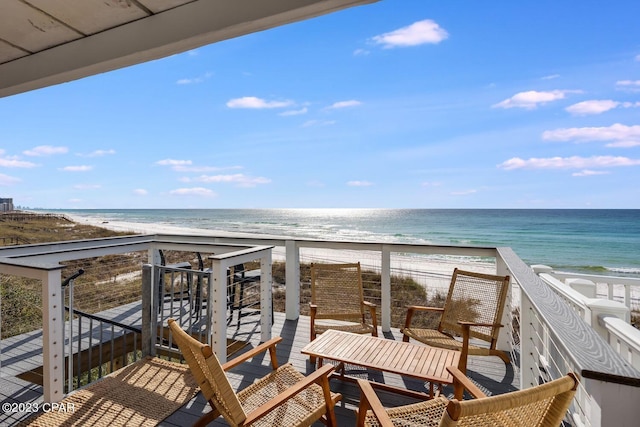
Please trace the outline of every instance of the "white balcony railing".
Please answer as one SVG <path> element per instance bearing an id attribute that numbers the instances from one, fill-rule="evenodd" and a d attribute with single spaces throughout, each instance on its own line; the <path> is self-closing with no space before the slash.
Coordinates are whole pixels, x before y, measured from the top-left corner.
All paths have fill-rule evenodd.
<path id="1" fill-rule="evenodd" d="M 440 246 L 269 238 L 234 238 L 218 236 L 145 235 L 7 248 L 0 251 L 0 273 L 40 279 L 43 286 L 43 339 L 44 401 L 55 402 L 63 398 L 64 369 L 57 365 L 64 359 L 63 335 L 64 318 L 61 314 L 61 263 L 72 260 L 144 250 L 149 252 L 149 264 L 158 265 L 157 250 L 164 249 L 217 254 L 210 260 L 211 276 L 209 292 L 221 295 L 211 317 L 214 348 L 224 358 L 223 344 L 215 345 L 215 339 L 223 340 L 221 328 L 215 327 L 215 323 L 225 324 L 226 268 L 249 259 L 261 259 L 262 285 L 271 289 L 271 246 L 286 258 L 286 316 L 295 320 L 300 314 L 300 258 L 309 250 L 349 251 L 369 260 L 381 274 L 380 303 L 382 329 L 387 332 L 391 326 L 391 273 L 402 269 L 402 254 L 414 256 L 457 256 L 491 261 L 496 274 L 510 274 L 513 286 L 504 320 L 505 327 L 498 346 L 512 353 L 522 387 L 528 387 L 571 371 L 577 372 L 581 378 L 580 389 L 572 409 L 574 423 L 580 425 L 634 425 L 634 420 L 640 419 L 640 373 L 586 322 L 583 314 L 573 308 L 562 298 L 509 248 Z M 152 310 L 153 292 L 147 288 L 143 310 Z M 262 324 L 264 334 L 269 334 L 270 322 L 267 314 Z M 602 319 L 605 328 L 615 329 L 610 320 Z M 153 326 L 148 322 L 142 325 L 148 335 Z M 153 318 L 148 311 L 143 319 Z"/>
<path id="2" fill-rule="evenodd" d="M 629 298 L 613 298 L 614 292 L 597 292 L 597 286 L 606 286 L 606 289 L 613 291 L 614 287 L 622 287 L 627 295 L 633 290 L 640 290 L 640 279 L 564 273 L 553 272 L 549 267 L 538 266 L 534 269 L 542 272 L 538 276 L 588 324 L 602 337 L 604 341 L 609 343 L 610 347 L 635 368 L 640 370 L 640 331 L 630 324 L 630 307 L 638 308 L 637 301 Z"/>

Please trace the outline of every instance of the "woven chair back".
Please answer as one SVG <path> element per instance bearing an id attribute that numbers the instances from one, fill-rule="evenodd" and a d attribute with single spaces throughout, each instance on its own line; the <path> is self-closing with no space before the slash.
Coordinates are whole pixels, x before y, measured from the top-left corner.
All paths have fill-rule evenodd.
<path id="1" fill-rule="evenodd" d="M 172 333 L 172 338 L 178 346 L 192 373 L 199 385 L 205 399 L 211 403 L 232 426 L 241 425 L 246 420 L 246 415 L 216 355 L 212 351 L 209 345 L 200 342 L 185 332 L 173 319 L 169 319 L 168 323 Z"/>
<path id="2" fill-rule="evenodd" d="M 362 304 L 363 298 L 363 290 L 360 263 L 325 264 L 311 263 L 311 303 L 318 306 L 316 318 L 321 319 L 329 319 L 359 321 L 363 320 L 364 312 Z"/>
<path id="3" fill-rule="evenodd" d="M 458 335 L 462 335 L 462 329 L 457 321 L 463 321 L 487 324 L 500 324 L 510 281 L 509 276 L 500 276 L 484 274 L 460 270 L 456 268 L 452 277 L 440 324 L 438 329 L 442 332 Z M 499 332 L 499 327 L 484 327 L 472 326 L 470 333 L 471 337 L 480 339 L 492 343 L 491 348 L 495 347 Z"/>
<path id="4" fill-rule="evenodd" d="M 528 427 L 533 426 L 548 427 L 561 425 L 573 398 L 578 384 L 577 376 L 571 373 L 559 379 L 531 388 L 484 398 L 461 401 L 454 400 L 450 401 L 441 421 L 440 427 L 467 426 L 472 427 L 476 426 L 501 425 L 513 427 Z"/>

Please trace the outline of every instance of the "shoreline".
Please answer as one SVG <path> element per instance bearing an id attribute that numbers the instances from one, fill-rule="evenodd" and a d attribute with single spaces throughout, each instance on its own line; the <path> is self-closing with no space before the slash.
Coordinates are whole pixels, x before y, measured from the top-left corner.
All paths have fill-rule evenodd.
<path id="1" fill-rule="evenodd" d="M 409 275 L 429 292 L 446 292 L 449 286 L 449 282 L 454 268 L 490 274 L 496 274 L 494 262 L 477 261 L 477 257 L 466 257 L 443 259 L 438 259 L 431 256 L 407 255 L 396 253 L 391 253 L 391 273 L 397 275 Z M 64 214 L 71 220 L 77 223 L 90 225 L 115 231 L 148 234 L 177 234 L 225 237 L 278 239 L 295 238 L 289 236 L 234 232 L 201 228 L 181 227 L 163 224 L 105 220 L 100 218 L 90 218 L 68 214 Z M 368 251 L 304 248 L 300 248 L 300 263 L 321 262 L 360 262 L 363 268 L 380 272 L 381 258 L 379 253 Z M 286 261 L 285 248 L 277 246 L 273 248 L 272 255 L 274 261 L 282 262 Z M 607 290 L 606 285 L 598 282 L 597 289 L 598 296 L 606 298 Z M 632 299 L 637 301 L 640 297 L 640 292 L 632 288 Z M 616 289 L 614 295 L 619 296 L 620 289 Z"/>
<path id="2" fill-rule="evenodd" d="M 417 282 L 430 289 L 447 290 L 450 278 L 455 267 L 482 273 L 495 274 L 495 264 L 490 262 L 478 262 L 460 259 L 436 259 L 432 257 L 391 254 L 391 272 L 400 275 L 409 270 Z M 279 239 L 287 238 L 289 236 L 261 235 L 246 233 L 165 225 L 154 223 L 142 223 L 119 221 L 109 221 L 66 214 L 74 222 L 108 229 L 113 231 L 149 234 L 175 234 L 198 235 L 223 237 Z M 363 268 L 379 270 L 381 262 L 380 255 L 366 251 L 326 249 L 300 248 L 300 263 L 311 262 L 360 262 Z M 285 248 L 276 246 L 272 252 L 274 261 L 285 261 Z"/>

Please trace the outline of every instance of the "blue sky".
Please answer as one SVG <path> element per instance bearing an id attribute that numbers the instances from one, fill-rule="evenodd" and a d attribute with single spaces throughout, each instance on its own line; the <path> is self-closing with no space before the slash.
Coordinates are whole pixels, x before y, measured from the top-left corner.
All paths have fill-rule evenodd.
<path id="1" fill-rule="evenodd" d="M 48 208 L 494 208 L 640 208 L 640 1 L 566 1 L 508 2 L 385 0 L 208 46 L 155 61 L 43 89 L 0 99 L 2 138 L 0 142 L 0 195 L 22 206 Z"/>

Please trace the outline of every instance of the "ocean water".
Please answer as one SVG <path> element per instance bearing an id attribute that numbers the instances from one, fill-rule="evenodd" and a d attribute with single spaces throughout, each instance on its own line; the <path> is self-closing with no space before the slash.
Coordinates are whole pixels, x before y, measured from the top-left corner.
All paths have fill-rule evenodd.
<path id="1" fill-rule="evenodd" d="M 144 223 L 155 223 L 174 226 L 239 232 L 337 240 L 376 241 L 464 246 L 510 246 L 527 264 L 546 264 L 559 270 L 621 275 L 640 276 L 640 210 L 587 210 L 419 209 L 109 209 L 105 210 L 71 210 L 57 211 L 95 219 Z"/>

